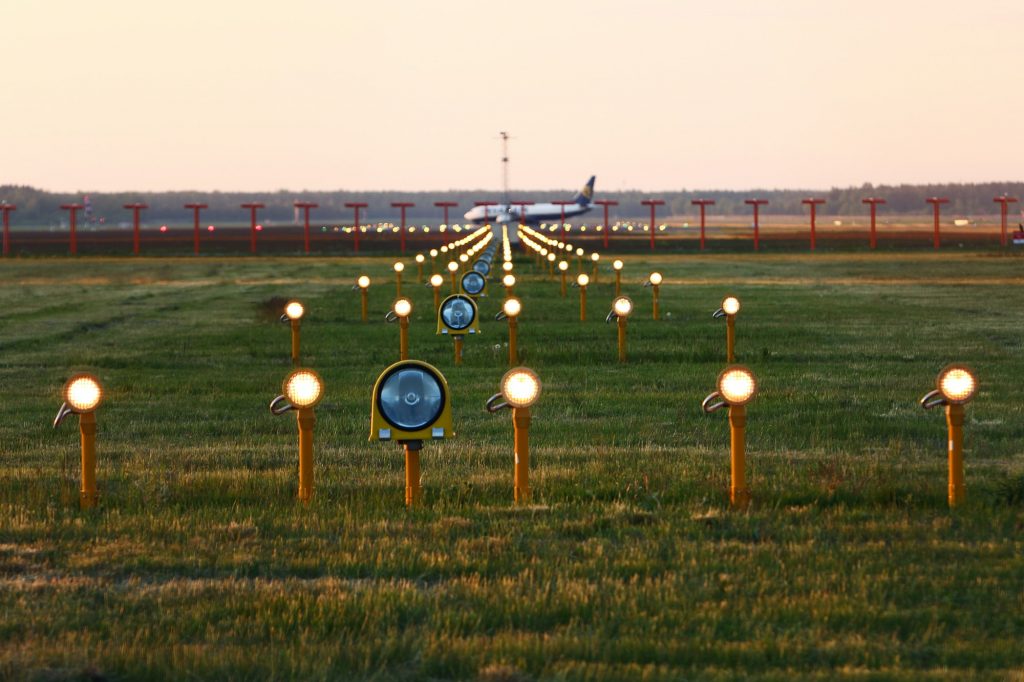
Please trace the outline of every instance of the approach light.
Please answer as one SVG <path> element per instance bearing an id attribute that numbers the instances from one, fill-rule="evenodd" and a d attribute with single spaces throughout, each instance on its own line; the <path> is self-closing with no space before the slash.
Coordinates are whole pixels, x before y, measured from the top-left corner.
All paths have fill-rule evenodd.
<path id="1" fill-rule="evenodd" d="M 739 299 L 734 296 L 728 296 L 723 299 L 721 307 L 712 316 L 716 318 L 725 318 L 727 323 L 727 361 L 731 363 L 735 361 L 735 317 L 741 308 Z"/>
<path id="2" fill-rule="evenodd" d="M 413 307 L 412 303 L 408 298 L 402 297 L 395 300 L 391 309 L 385 317 L 386 322 L 399 322 L 400 338 L 400 360 L 404 360 L 408 359 L 408 334 L 409 320 Z"/>
<path id="3" fill-rule="evenodd" d="M 619 296 L 621 292 L 621 272 L 623 268 L 623 261 L 618 259 L 613 262 L 612 266 L 615 272 L 615 295 Z"/>
<path id="4" fill-rule="evenodd" d="M 632 313 L 634 308 L 634 304 L 630 298 L 625 296 L 618 296 L 613 300 L 612 309 L 606 318 L 606 322 L 611 322 L 613 318 L 617 320 L 618 340 L 617 338 L 618 358 L 620 363 L 626 362 L 626 334 L 627 320 Z"/>
<path id="5" fill-rule="evenodd" d="M 510 261 L 506 261 L 502 264 L 502 268 L 506 273 L 510 273 L 513 270 L 514 266 L 512 262 Z"/>
<path id="6" fill-rule="evenodd" d="M 521 310 L 521 301 L 517 298 L 509 298 L 503 303 L 502 312 L 508 317 L 514 318 L 518 316 Z"/>
<path id="7" fill-rule="evenodd" d="M 576 284 L 580 287 L 586 287 L 590 282 L 590 278 L 586 273 L 582 273 L 577 276 Z"/>
<path id="8" fill-rule="evenodd" d="M 421 264 L 425 261 L 425 257 L 421 254 L 416 254 L 415 259 L 417 263 Z"/>
<path id="9" fill-rule="evenodd" d="M 291 357 L 293 364 L 297 366 L 299 364 L 300 346 L 300 323 L 304 313 L 304 308 L 301 302 L 293 300 L 287 303 L 280 319 L 282 323 L 290 323 L 291 331 Z"/>
<path id="10" fill-rule="evenodd" d="M 430 249 L 429 253 L 431 258 L 436 258 L 439 252 L 437 249 Z"/>
<path id="11" fill-rule="evenodd" d="M 530 496 L 529 481 L 529 428 L 531 420 L 530 408 L 539 400 L 541 389 L 541 381 L 534 371 L 525 367 L 517 367 L 508 371 L 502 378 L 500 384 L 500 393 L 494 395 L 485 403 L 485 407 L 489 412 L 493 413 L 505 408 L 511 408 L 514 428 L 514 501 L 518 503 L 527 502 Z"/>
<path id="12" fill-rule="evenodd" d="M 270 404 L 270 410 L 275 416 L 296 409 L 299 434 L 299 481 L 298 498 L 306 504 L 311 500 L 313 491 L 313 428 L 316 422 L 314 408 L 323 398 L 323 382 L 319 375 L 311 369 L 296 369 L 287 376 L 283 383 L 282 394 L 273 399 Z"/>
<path id="13" fill-rule="evenodd" d="M 502 282 L 506 290 L 506 297 L 511 297 L 514 291 L 514 287 L 516 283 L 516 277 L 510 273 L 502 277 Z"/>
<path id="14" fill-rule="evenodd" d="M 584 273 L 580 273 L 576 279 L 576 285 L 579 289 L 580 293 L 580 321 L 582 322 L 586 320 L 586 291 L 590 280 L 589 276 Z"/>
<path id="15" fill-rule="evenodd" d="M 96 507 L 98 503 L 98 494 L 96 486 L 96 451 L 95 447 L 96 425 L 95 411 L 104 399 L 104 391 L 98 379 L 91 374 L 81 373 L 74 375 L 67 380 L 62 389 L 63 402 L 53 422 L 53 428 L 57 428 L 69 414 L 79 414 L 81 454 L 81 474 L 80 505 L 83 509 Z"/>
<path id="16" fill-rule="evenodd" d="M 495 319 L 499 321 L 503 319 L 507 319 L 509 328 L 509 339 L 508 343 L 509 355 L 509 366 L 515 366 L 518 362 L 517 339 L 518 316 L 521 312 L 522 305 L 520 300 L 514 297 L 510 297 L 503 302 L 502 310 L 495 315 Z"/>
<path id="17" fill-rule="evenodd" d="M 717 390 L 706 397 L 702 403 L 702 408 L 705 413 L 711 413 L 728 405 L 731 442 L 731 473 L 730 500 L 733 508 L 744 508 L 750 503 L 750 492 L 746 485 L 745 466 L 745 441 L 746 405 L 756 394 L 758 386 L 756 379 L 751 371 L 744 366 L 733 365 L 726 368 L 718 377 Z"/>
<path id="18" fill-rule="evenodd" d="M 956 507 L 964 501 L 965 493 L 963 458 L 963 429 L 965 404 L 973 398 L 977 389 L 977 381 L 972 369 L 960 364 L 946 366 L 939 374 L 936 381 L 937 388 L 924 396 L 919 403 L 927 410 L 942 405 L 946 406 L 946 415 L 948 430 L 948 503 L 950 507 Z"/>
<path id="19" fill-rule="evenodd" d="M 444 279 L 442 275 L 435 273 L 429 278 L 429 286 L 431 286 L 433 291 L 433 297 L 434 309 L 436 312 L 440 304 L 440 287 L 443 285 Z"/>
<path id="20" fill-rule="evenodd" d="M 567 271 L 569 266 L 567 262 L 568 261 L 563 260 L 558 262 L 558 269 L 563 272 Z"/>
<path id="21" fill-rule="evenodd" d="M 655 272 L 650 274 L 648 281 L 643 285 L 652 287 L 653 303 L 653 320 L 659 320 L 659 287 L 663 280 L 662 274 Z"/>
<path id="22" fill-rule="evenodd" d="M 460 254 L 458 259 L 461 264 L 465 264 L 469 261 L 469 257 L 467 254 L 463 253 L 464 254 Z"/>
<path id="23" fill-rule="evenodd" d="M 462 365 L 463 336 L 467 334 L 474 334 L 479 332 L 478 310 L 473 298 L 463 294 L 455 294 L 448 297 L 441 302 L 438 312 L 437 334 L 448 334 L 453 336 L 455 353 L 455 365 Z"/>
<path id="24" fill-rule="evenodd" d="M 393 266 L 394 270 L 396 273 L 400 273 L 404 271 L 405 267 L 404 263 L 399 261 L 400 262 L 395 262 Z"/>
<path id="25" fill-rule="evenodd" d="M 485 293 L 487 281 L 483 275 L 475 270 L 471 270 L 464 275 L 461 280 L 461 285 L 463 292 L 471 296 L 485 296 Z"/>
<path id="26" fill-rule="evenodd" d="M 457 273 L 459 269 L 459 264 L 455 261 L 450 261 L 447 266 L 447 268 L 450 274 L 451 286 L 451 293 L 454 294 L 458 293 L 458 284 Z"/>
<path id="27" fill-rule="evenodd" d="M 434 367 L 421 361 L 407 360 L 390 365 L 378 378 L 373 389 L 371 408 L 370 440 L 395 441 L 403 444 L 406 468 L 405 502 L 408 507 L 418 504 L 421 498 L 419 453 L 423 440 L 440 439 L 452 436 L 452 418 L 449 389 L 445 377 Z"/>
<path id="28" fill-rule="evenodd" d="M 425 262 L 425 258 L 423 254 L 416 254 L 414 259 L 417 265 L 417 280 L 418 282 L 423 280 L 423 263 Z"/>
<path id="29" fill-rule="evenodd" d="M 361 318 L 364 323 L 368 320 L 368 289 L 370 285 L 370 277 L 363 275 L 357 279 L 357 287 L 360 291 L 361 297 Z"/>

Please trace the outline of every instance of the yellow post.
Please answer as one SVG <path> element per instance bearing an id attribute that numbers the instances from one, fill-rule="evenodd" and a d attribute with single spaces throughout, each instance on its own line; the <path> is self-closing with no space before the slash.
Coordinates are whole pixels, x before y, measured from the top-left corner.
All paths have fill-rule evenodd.
<path id="1" fill-rule="evenodd" d="M 617 298 L 620 294 L 621 284 L 621 270 L 615 270 L 615 295 Z"/>
<path id="2" fill-rule="evenodd" d="M 567 294 L 567 286 L 566 271 L 561 271 L 561 295 L 564 299 Z"/>
<path id="3" fill-rule="evenodd" d="M 451 272 L 451 294 L 458 294 L 457 270 Z"/>
<path id="4" fill-rule="evenodd" d="M 439 287 L 433 287 L 434 309 L 435 315 L 440 307 L 440 298 Z"/>
<path id="5" fill-rule="evenodd" d="M 299 484 L 298 497 L 302 502 L 307 503 L 311 500 L 313 491 L 313 430 L 316 420 L 315 413 L 312 408 L 299 408 L 297 412 L 297 420 L 299 432 Z"/>
<path id="6" fill-rule="evenodd" d="M 417 282 L 423 282 L 423 266 L 422 262 L 417 261 Z"/>
<path id="7" fill-rule="evenodd" d="M 514 286 L 506 286 L 505 289 L 505 297 L 506 299 L 510 298 L 515 295 L 514 294 Z"/>
<path id="8" fill-rule="evenodd" d="M 653 295 L 653 319 L 658 321 L 659 317 L 659 285 L 652 285 Z"/>
<path id="9" fill-rule="evenodd" d="M 362 288 L 361 291 L 362 320 L 365 323 L 368 319 L 368 293 L 366 288 Z"/>
<path id="10" fill-rule="evenodd" d="M 591 279 L 596 283 L 598 280 L 599 269 L 598 266 L 598 261 L 593 261 L 593 267 Z"/>
<path id="11" fill-rule="evenodd" d="M 98 495 L 96 485 L 96 453 L 95 449 L 96 421 L 94 411 L 80 414 L 81 455 L 81 476 L 80 507 L 85 508 L 95 508 L 98 503 Z"/>
<path id="12" fill-rule="evenodd" d="M 397 293 L 396 297 L 401 297 L 402 293 L 401 291 L 402 285 L 402 271 L 396 271 L 396 287 Z"/>
<path id="13" fill-rule="evenodd" d="M 528 433 L 531 419 L 530 407 L 524 408 L 513 408 L 514 442 L 514 502 L 519 503 L 525 503 L 530 499 L 529 477 L 529 437 Z"/>
<path id="14" fill-rule="evenodd" d="M 405 502 L 407 507 L 411 507 L 419 504 L 421 499 L 421 494 L 420 481 L 421 477 L 420 470 L 419 447 L 420 443 L 418 442 L 403 442 L 405 458 Z"/>
<path id="15" fill-rule="evenodd" d="M 726 315 L 727 329 L 727 363 L 735 363 L 735 315 Z"/>
<path id="16" fill-rule="evenodd" d="M 620 363 L 626 363 L 626 331 L 627 319 L 621 316 L 617 318 L 618 334 L 618 358 Z"/>
<path id="17" fill-rule="evenodd" d="M 746 486 L 745 467 L 745 434 L 746 414 L 745 405 L 734 405 L 729 407 L 729 417 L 731 436 L 731 477 L 730 500 L 733 507 L 739 509 L 745 509 L 750 501 L 750 492 Z"/>
<path id="18" fill-rule="evenodd" d="M 586 321 L 586 287 L 584 286 L 579 287 L 580 291 L 580 321 L 582 322 Z"/>
<path id="19" fill-rule="evenodd" d="M 408 331 L 409 323 L 408 316 L 399 318 L 400 338 L 400 360 L 408 360 Z"/>
<path id="20" fill-rule="evenodd" d="M 513 367 L 517 366 L 517 360 L 518 356 L 517 349 L 517 317 L 508 317 L 509 329 L 509 366 Z"/>
<path id="21" fill-rule="evenodd" d="M 949 433 L 949 475 L 948 502 L 950 507 L 956 507 L 964 501 L 965 495 L 963 460 L 963 432 L 964 408 L 962 404 L 949 404 L 946 410 L 946 414 Z"/>
<path id="22" fill-rule="evenodd" d="M 296 319 L 290 320 L 291 330 L 291 358 L 294 366 L 299 366 L 300 362 L 300 320 Z"/>
<path id="23" fill-rule="evenodd" d="M 455 363 L 458 367 L 462 364 L 463 338 L 461 335 L 454 336 L 455 358 Z"/>

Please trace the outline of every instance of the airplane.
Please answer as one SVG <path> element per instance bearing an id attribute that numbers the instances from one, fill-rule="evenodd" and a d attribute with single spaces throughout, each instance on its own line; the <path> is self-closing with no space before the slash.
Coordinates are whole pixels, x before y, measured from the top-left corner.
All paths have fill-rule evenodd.
<path id="1" fill-rule="evenodd" d="M 463 215 L 465 221 L 476 224 L 481 224 L 495 222 L 499 224 L 514 222 L 536 225 L 544 221 L 560 221 L 563 215 L 562 206 L 550 203 L 543 203 L 524 206 L 510 202 L 489 206 L 476 206 Z M 564 208 L 564 215 L 566 219 L 584 214 L 591 211 L 595 176 L 591 176 L 584 186 L 572 198 L 572 204 L 567 204 Z"/>

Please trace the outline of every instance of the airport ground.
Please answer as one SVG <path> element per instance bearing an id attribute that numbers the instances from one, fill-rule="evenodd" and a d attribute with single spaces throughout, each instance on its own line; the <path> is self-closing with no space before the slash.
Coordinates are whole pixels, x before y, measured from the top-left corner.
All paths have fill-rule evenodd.
<path id="1" fill-rule="evenodd" d="M 436 335 L 429 287 L 406 284 L 414 303 L 410 355 L 438 366 L 452 387 L 456 438 L 424 445 L 422 508 L 403 508 L 403 459 L 397 444 L 368 442 L 372 382 L 398 355 L 398 328 L 382 321 L 395 293 L 390 257 L 23 257 L 0 262 L 0 381 L 4 403 L 0 439 L 0 679 L 372 679 L 376 680 L 1017 679 L 1024 675 L 1024 254 L 969 244 L 933 253 L 927 240 L 921 249 L 745 253 L 627 254 L 623 281 L 638 310 L 628 327 L 628 365 L 616 363 L 615 327 L 603 322 L 613 295 L 607 253 L 582 324 L 575 289 L 561 299 L 556 281 L 518 259 L 521 358 L 545 383 L 531 426 L 533 502 L 513 506 L 511 417 L 482 409 L 507 366 L 507 327 L 493 319 L 502 298 L 496 282 L 481 304 L 482 334 L 467 341 L 463 366 L 454 366 L 451 339 Z M 728 418 L 699 409 L 725 362 L 725 324 L 710 317 L 726 292 L 741 297 L 736 352 L 760 379 L 761 391 L 748 408 L 748 468 L 754 503 L 746 513 L 729 509 Z M 266 409 L 289 370 L 289 330 L 276 319 L 289 296 L 307 303 L 302 332 L 303 361 L 323 375 L 328 395 L 317 409 L 314 498 L 308 507 L 296 501 L 296 423 Z M 925 413 L 917 404 L 945 363 L 967 361 L 979 376 L 980 392 L 965 410 L 966 504 L 947 508 L 946 425 L 940 409 Z M 78 433 L 73 422 L 51 429 L 63 382 L 74 369 L 97 372 L 109 392 L 98 413 L 99 510 L 78 509 Z M 652 269 L 662 271 L 661 321 L 650 320 L 651 292 L 640 285 Z M 370 274 L 370 322 L 362 324 L 353 280 Z"/>

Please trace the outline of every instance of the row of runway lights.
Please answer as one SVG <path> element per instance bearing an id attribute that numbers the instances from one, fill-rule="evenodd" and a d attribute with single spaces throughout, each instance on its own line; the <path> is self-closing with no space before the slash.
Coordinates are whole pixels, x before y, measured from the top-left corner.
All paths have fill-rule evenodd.
<path id="1" fill-rule="evenodd" d="M 452 435 L 452 409 L 447 381 L 438 369 L 422 361 L 407 359 L 407 344 L 402 344 L 402 359 L 384 370 L 374 385 L 371 401 L 370 440 L 397 441 L 404 449 L 406 469 L 405 502 L 411 507 L 421 499 L 419 453 L 424 440 L 440 440 Z M 759 383 L 749 368 L 731 363 L 717 376 L 716 389 L 701 402 L 703 412 L 710 414 L 728 406 L 730 429 L 730 504 L 735 508 L 747 508 L 751 495 L 746 483 L 746 405 L 755 397 Z M 971 369 L 958 364 L 945 367 L 937 376 L 936 387 L 919 401 L 925 410 L 945 405 L 948 430 L 948 503 L 952 508 L 964 500 L 963 447 L 964 405 L 974 397 L 978 385 Z M 529 440 L 530 410 L 541 394 L 541 381 L 534 371 L 525 367 L 513 367 L 500 379 L 500 391 L 486 401 L 485 408 L 490 412 L 512 408 L 514 452 L 513 499 L 518 503 L 529 500 Z M 308 503 L 313 493 L 313 430 L 316 420 L 314 409 L 324 396 L 323 380 L 313 369 L 296 368 L 284 380 L 281 394 L 269 403 L 274 415 L 296 410 L 299 435 L 299 499 Z M 79 415 L 81 442 L 81 480 L 80 503 L 83 508 L 95 507 L 99 499 L 96 486 L 95 413 L 105 394 L 97 376 L 77 373 L 66 382 L 62 390 L 63 403 L 54 421 L 55 429 L 70 413 Z M 714 316 L 733 320 L 739 308 L 739 301 L 730 296 Z M 295 323 L 302 317 L 301 303 L 291 301 L 284 315 Z M 733 325 L 727 337 L 729 362 L 733 362 Z M 293 334 L 292 356 L 297 356 L 297 340 Z M 620 351 L 624 339 L 620 327 Z"/>

